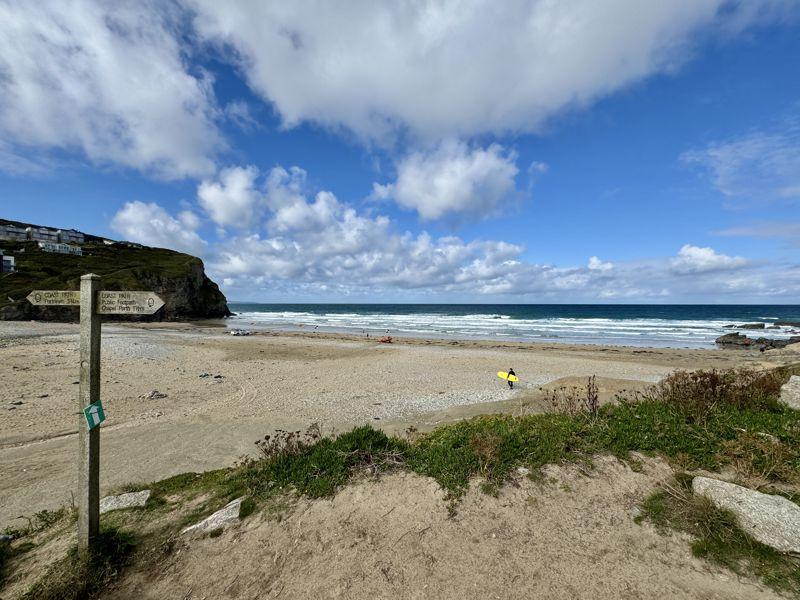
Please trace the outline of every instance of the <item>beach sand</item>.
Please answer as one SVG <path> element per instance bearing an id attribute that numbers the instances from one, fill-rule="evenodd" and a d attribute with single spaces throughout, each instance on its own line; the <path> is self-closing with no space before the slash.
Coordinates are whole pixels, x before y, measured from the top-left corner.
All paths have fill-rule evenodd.
<path id="1" fill-rule="evenodd" d="M 675 369 L 787 363 L 787 353 L 716 350 L 689 350 L 502 343 L 479 341 L 397 339 L 390 345 L 349 335 L 268 333 L 232 338 L 224 328 L 213 324 L 108 325 L 103 328 L 102 399 L 107 415 L 101 442 L 101 492 L 126 483 L 151 481 L 179 473 L 225 467 L 254 450 L 254 441 L 277 429 L 303 429 L 316 422 L 326 434 L 368 422 L 396 434 L 413 425 L 422 431 L 450 421 L 490 412 L 535 412 L 543 409 L 541 386 L 583 385 L 586 378 L 596 374 L 604 401 L 623 389 L 640 389 Z M 0 514 L 0 527 L 10 524 L 18 517 L 68 502 L 77 477 L 77 325 L 0 321 Z M 512 391 L 495 374 L 512 366 L 523 382 Z M 155 389 L 167 396 L 159 399 L 141 398 Z"/>
<path id="2" fill-rule="evenodd" d="M 450 516 L 442 491 L 433 480 L 404 472 L 353 483 L 331 499 L 300 499 L 278 519 L 266 515 L 254 516 L 216 538 L 177 541 L 175 550 L 152 566 L 133 566 L 101 597 L 110 599 L 213 598 L 349 598 L 526 599 L 569 600 L 580 598 L 602 600 L 637 599 L 779 599 L 779 595 L 753 579 L 737 576 L 692 555 L 688 538 L 682 534 L 662 535 L 650 524 L 636 524 L 630 512 L 673 473 L 662 461 L 644 458 L 637 472 L 609 456 L 597 459 L 590 473 L 576 465 L 546 468 L 547 481 L 537 483 L 519 476 L 496 499 L 473 486 Z"/>

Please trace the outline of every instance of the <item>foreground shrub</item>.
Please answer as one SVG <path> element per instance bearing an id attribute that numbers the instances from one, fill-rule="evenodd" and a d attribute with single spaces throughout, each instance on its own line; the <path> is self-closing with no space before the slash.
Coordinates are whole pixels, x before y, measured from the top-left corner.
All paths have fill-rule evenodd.
<path id="1" fill-rule="evenodd" d="M 600 407 L 598 390 L 595 375 L 588 378 L 585 388 L 563 386 L 559 388 L 545 392 L 545 403 L 552 412 L 561 413 L 574 416 L 582 413 L 594 416 L 598 413 Z"/>
<path id="2" fill-rule="evenodd" d="M 18 519 L 25 519 L 26 523 L 20 526 L 9 526 L 4 529 L 2 533 L 16 539 L 27 537 L 46 530 L 65 519 L 77 519 L 77 514 L 76 509 L 72 507 L 63 506 L 55 510 L 48 510 L 46 509 L 36 512 L 33 517 L 19 517 Z"/>
<path id="3" fill-rule="evenodd" d="M 644 397 L 673 406 L 695 422 L 703 423 L 716 407 L 729 406 L 741 409 L 767 410 L 775 407 L 783 378 L 779 373 L 767 371 L 756 371 L 748 369 L 740 369 L 719 371 L 715 370 L 677 371 L 667 376 L 652 388 Z"/>
<path id="4" fill-rule="evenodd" d="M 481 477 L 488 491 L 496 490 L 519 465 L 535 470 L 546 464 L 572 460 L 589 460 L 594 453 L 611 453 L 625 460 L 631 451 L 662 455 L 682 469 L 717 469 L 730 464 L 747 479 L 758 478 L 764 482 L 794 482 L 800 472 L 800 423 L 795 412 L 776 404 L 774 393 L 780 380 L 767 373 L 739 370 L 672 374 L 649 393 L 620 401 L 617 405 L 598 406 L 595 379 L 588 379 L 586 389 L 557 390 L 550 395 L 552 412 L 525 416 L 491 415 L 447 425 L 425 434 L 415 433 L 413 442 L 391 437 L 366 425 L 334 438 L 322 438 L 316 425 L 306 433 L 281 431 L 256 443 L 263 458 L 247 460 L 225 481 L 225 492 L 232 498 L 234 493 L 265 497 L 287 488 L 311 497 L 331 495 L 358 473 L 380 474 L 402 467 L 437 480 L 453 501 L 463 495 L 473 477 Z"/>
<path id="5" fill-rule="evenodd" d="M 267 435 L 262 439 L 255 443 L 263 458 L 270 460 L 282 456 L 295 456 L 300 454 L 306 449 L 318 441 L 322 438 L 321 431 L 318 424 L 315 423 L 308 427 L 305 433 L 298 430 L 296 431 L 276 430 L 275 435 Z"/>
<path id="6" fill-rule="evenodd" d="M 407 442 L 396 438 L 390 438 L 383 432 L 364 425 L 335 438 L 319 438 L 315 430 L 304 436 L 294 433 L 290 435 L 281 435 L 261 447 L 265 459 L 245 461 L 234 475 L 242 483 L 249 494 L 256 496 L 265 496 L 286 488 L 293 488 L 298 492 L 313 498 L 331 495 L 356 474 L 366 472 L 376 474 L 396 468 L 404 464 L 408 448 Z"/>

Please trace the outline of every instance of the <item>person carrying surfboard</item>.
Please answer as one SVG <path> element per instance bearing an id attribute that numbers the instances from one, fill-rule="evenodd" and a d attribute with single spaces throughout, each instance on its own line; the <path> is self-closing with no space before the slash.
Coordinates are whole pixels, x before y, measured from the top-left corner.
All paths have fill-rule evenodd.
<path id="1" fill-rule="evenodd" d="M 510 389 L 513 389 L 513 382 L 511 378 L 511 376 L 515 376 L 515 372 L 514 372 L 513 368 L 509 368 L 508 373 L 509 378 L 508 376 L 507 382 L 509 386 Z"/>

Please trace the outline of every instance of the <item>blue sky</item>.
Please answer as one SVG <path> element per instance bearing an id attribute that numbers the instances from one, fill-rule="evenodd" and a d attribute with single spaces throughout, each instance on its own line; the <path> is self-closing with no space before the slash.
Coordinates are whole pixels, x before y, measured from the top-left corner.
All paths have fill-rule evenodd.
<path id="1" fill-rule="evenodd" d="M 0 216 L 183 250 L 201 256 L 230 299 L 273 301 L 575 302 L 691 302 L 798 303 L 800 289 L 800 4 L 786 0 L 678 0 L 668 3 L 615 0 L 384 3 L 236 2 L 195 1 L 110 3 L 85 0 L 23 4 L 0 1 Z"/>

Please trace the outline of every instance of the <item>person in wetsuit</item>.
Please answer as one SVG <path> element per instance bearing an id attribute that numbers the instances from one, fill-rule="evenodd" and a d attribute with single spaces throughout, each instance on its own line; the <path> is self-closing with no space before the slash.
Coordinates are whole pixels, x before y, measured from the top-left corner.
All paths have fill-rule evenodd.
<path id="1" fill-rule="evenodd" d="M 508 372 L 509 378 L 507 381 L 509 386 L 509 388 L 513 389 L 513 381 L 511 381 L 510 376 L 514 375 L 515 377 L 515 373 L 513 369 L 514 368 L 509 368 Z"/>

